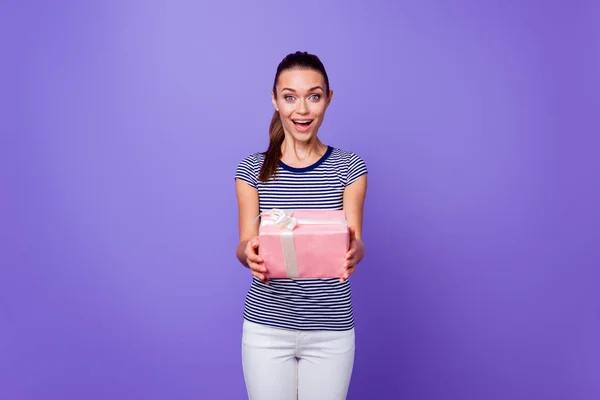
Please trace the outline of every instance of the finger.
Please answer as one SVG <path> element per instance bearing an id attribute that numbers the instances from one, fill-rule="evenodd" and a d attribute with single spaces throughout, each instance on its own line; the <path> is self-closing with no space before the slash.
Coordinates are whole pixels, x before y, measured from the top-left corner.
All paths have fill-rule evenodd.
<path id="1" fill-rule="evenodd" d="M 352 255 L 354 256 L 347 258 L 345 262 L 344 261 L 344 266 L 345 268 L 349 268 L 357 264 L 358 262 L 356 255 Z"/>
<path id="2" fill-rule="evenodd" d="M 248 257 L 252 257 L 256 258 L 260 256 L 259 255 L 258 253 L 253 247 L 249 246 L 248 246 L 245 251 L 245 253 L 247 256 Z"/>
<path id="3" fill-rule="evenodd" d="M 257 263 L 250 261 L 248 262 L 249 268 L 253 271 L 261 272 L 265 272 L 267 271 L 266 267 L 262 264 Z"/>
<path id="4" fill-rule="evenodd" d="M 343 272 L 340 278 L 340 282 L 343 282 L 349 278 L 355 271 L 356 267 L 354 265 L 348 268 L 344 271 Z"/>
<path id="5" fill-rule="evenodd" d="M 269 284 L 269 280 L 262 274 L 257 272 L 252 271 L 252 275 L 261 281 L 266 284 Z"/>
<path id="6" fill-rule="evenodd" d="M 260 280 L 264 280 L 265 278 L 265 277 L 262 273 L 251 270 L 251 274 L 255 277 Z"/>
<path id="7" fill-rule="evenodd" d="M 263 275 L 262 274 L 262 278 L 259 277 L 258 279 L 262 282 L 268 285 L 269 283 L 269 281 L 267 277 Z"/>
<path id="8" fill-rule="evenodd" d="M 254 253 L 248 253 L 250 254 L 246 254 L 248 260 L 255 263 L 262 263 L 263 261 L 262 257 Z"/>
<path id="9" fill-rule="evenodd" d="M 348 251 L 347 251 L 346 255 L 346 259 L 349 259 L 353 257 L 356 253 L 357 249 L 356 248 L 352 248 Z"/>
<path id="10" fill-rule="evenodd" d="M 345 273 L 343 277 L 345 278 L 343 279 L 348 279 L 355 271 L 355 266 L 349 268 Z"/>
<path id="11" fill-rule="evenodd" d="M 248 241 L 245 251 L 248 252 L 250 252 L 256 254 L 259 252 L 255 250 L 258 249 L 259 245 L 258 239 L 254 238 Z"/>

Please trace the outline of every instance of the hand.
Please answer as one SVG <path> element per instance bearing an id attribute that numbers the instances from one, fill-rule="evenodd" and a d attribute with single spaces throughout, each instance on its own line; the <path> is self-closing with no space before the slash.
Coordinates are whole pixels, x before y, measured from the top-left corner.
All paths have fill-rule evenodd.
<path id="1" fill-rule="evenodd" d="M 252 275 L 266 284 L 270 283 L 269 282 L 264 273 L 266 272 L 266 267 L 264 266 L 263 259 L 258 255 L 259 239 L 258 237 L 253 237 L 247 244 L 244 253 L 246 257 L 246 261 L 250 270 Z"/>
<path id="2" fill-rule="evenodd" d="M 346 261 L 344 265 L 345 270 L 344 273 L 340 279 L 340 283 L 347 279 L 354 273 L 356 269 L 356 265 L 362 260 L 365 254 L 365 247 L 362 241 L 356 238 L 355 229 L 352 227 L 349 228 L 350 238 L 350 244 L 349 249 L 346 254 Z"/>

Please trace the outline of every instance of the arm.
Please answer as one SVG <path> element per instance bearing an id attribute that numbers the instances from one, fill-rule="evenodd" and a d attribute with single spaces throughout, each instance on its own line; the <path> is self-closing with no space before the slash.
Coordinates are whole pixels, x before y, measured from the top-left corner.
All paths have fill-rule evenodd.
<path id="1" fill-rule="evenodd" d="M 349 224 L 355 231 L 355 236 L 357 240 L 362 240 L 363 212 L 367 188 L 367 175 L 365 174 L 345 188 L 343 198 L 343 208 L 346 213 Z"/>
<path id="2" fill-rule="evenodd" d="M 265 280 L 264 274 L 259 273 L 266 271 L 258 254 L 258 224 L 255 220 L 259 213 L 259 199 L 257 190 L 240 179 L 236 179 L 236 191 L 238 206 L 238 214 L 239 242 L 236 251 L 236 255 L 241 264 L 251 269 L 252 274 L 259 279 Z"/>
<path id="3" fill-rule="evenodd" d="M 351 274 L 355 272 L 356 265 L 364 258 L 365 252 L 365 247 L 362 241 L 363 213 L 367 187 L 367 175 L 363 174 L 361 177 L 345 188 L 343 198 L 343 207 L 349 223 L 350 229 L 350 248 L 346 255 L 346 265 L 347 271 L 341 280 L 347 279 Z"/>

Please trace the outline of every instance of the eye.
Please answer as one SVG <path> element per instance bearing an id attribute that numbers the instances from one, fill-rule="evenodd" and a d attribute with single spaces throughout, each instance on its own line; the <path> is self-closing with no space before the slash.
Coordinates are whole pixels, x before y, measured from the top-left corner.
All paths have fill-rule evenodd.
<path id="1" fill-rule="evenodd" d="M 317 101 L 321 98 L 321 96 L 317 94 L 315 94 L 311 96 L 311 99 Z"/>
<path id="2" fill-rule="evenodd" d="M 293 100 L 293 96 L 289 95 L 286 95 L 285 98 L 286 101 L 291 101 Z"/>

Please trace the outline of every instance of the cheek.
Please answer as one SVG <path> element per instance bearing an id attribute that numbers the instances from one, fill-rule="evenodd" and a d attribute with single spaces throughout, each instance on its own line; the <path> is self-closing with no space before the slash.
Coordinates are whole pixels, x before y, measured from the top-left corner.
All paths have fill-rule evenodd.
<path id="1" fill-rule="evenodd" d="M 323 103 L 318 103 L 320 104 L 315 104 L 311 106 L 311 113 L 315 116 L 322 117 L 325 112 L 325 104 Z"/>
<path id="2" fill-rule="evenodd" d="M 295 107 L 293 104 L 281 102 L 282 103 L 278 103 L 278 107 L 280 112 L 282 115 L 283 116 L 288 116 L 295 111 Z"/>

